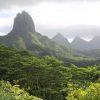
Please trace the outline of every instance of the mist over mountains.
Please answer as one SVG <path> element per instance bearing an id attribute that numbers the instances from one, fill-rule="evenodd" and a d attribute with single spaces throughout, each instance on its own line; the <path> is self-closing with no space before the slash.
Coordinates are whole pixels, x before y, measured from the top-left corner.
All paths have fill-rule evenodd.
<path id="1" fill-rule="evenodd" d="M 1 12 L 0 13 L 0 100 L 100 100 L 100 41 L 100 16 L 99 12 L 100 6 L 100 0 L 9 0 L 3 1 L 5 0 L 0 0 L 0 8 Z"/>
<path id="2" fill-rule="evenodd" d="M 79 37 L 76 37 L 70 44 L 67 39 L 60 33 L 59 33 L 52 39 L 47 38 L 49 37 L 44 36 L 37 32 L 36 33 L 34 22 L 30 15 L 25 11 L 21 12 L 23 13 L 18 13 L 15 18 L 14 20 L 14 24 L 12 29 L 11 32 L 4 36 L 0 36 L 0 43 L 6 46 L 11 47 L 17 49 L 27 50 L 35 54 L 40 56 L 51 55 L 55 56 L 59 58 L 68 59 L 86 59 L 92 55 L 85 55 L 88 53 L 82 52 L 79 51 L 88 50 L 100 49 L 99 43 L 100 41 L 100 37 L 98 37 L 98 36 L 94 38 L 89 42 L 88 42 L 84 40 Z M 90 30 L 93 28 L 88 29 Z M 85 33 L 84 30 L 83 32 Z M 99 51 L 97 54 L 98 55 Z"/>
<path id="3" fill-rule="evenodd" d="M 93 36 L 92 32 L 93 33 L 95 34 L 96 31 L 96 35 L 97 34 L 99 34 L 99 30 L 98 32 L 99 29 L 100 28 L 96 28 L 98 29 L 97 31 L 97 33 L 95 28 L 92 28 L 92 26 L 89 30 L 88 27 L 86 31 L 85 28 L 83 31 L 80 29 L 79 33 L 77 29 L 74 29 L 78 32 L 76 34 L 82 33 L 84 33 L 83 36 L 82 37 L 81 35 L 81 34 L 79 35 L 81 36 L 76 36 L 72 41 L 73 42 L 69 42 L 67 38 L 66 38 L 61 34 L 58 33 L 57 35 L 53 37 L 53 40 L 57 43 L 61 45 L 68 46 L 70 45 L 70 47 L 81 50 L 87 50 L 100 49 L 100 44 L 99 46 L 100 40 L 100 36 L 98 36 L 98 35 L 93 37 L 94 38 L 89 41 L 86 41 L 86 40 L 82 38 L 84 36 L 85 37 L 88 39 L 88 37 L 91 37 L 91 33 Z M 74 32 L 73 30 L 72 28 L 72 34 L 75 34 L 73 33 Z M 91 31 L 92 30 L 93 30 L 95 31 Z M 63 40 L 62 38 L 63 36 Z M 87 37 L 86 36 L 87 34 Z"/>
<path id="4" fill-rule="evenodd" d="M 81 25 L 74 25 L 66 27 L 66 32 L 67 36 L 71 37 L 75 37 L 78 36 L 85 39 L 86 40 L 90 40 L 94 37 L 100 35 L 100 27 L 99 26 L 91 25 L 85 25 L 79 24 Z"/>
<path id="5" fill-rule="evenodd" d="M 36 55 L 40 56 L 51 55 L 62 58 L 62 57 L 65 58 L 71 58 L 75 55 L 71 54 L 70 53 L 70 52 L 68 48 L 60 45 L 53 41 L 47 37 L 40 34 L 41 33 L 36 32 L 34 22 L 30 15 L 25 11 L 21 12 L 23 13 L 18 13 L 15 18 L 14 20 L 14 24 L 12 29 L 10 33 L 9 33 L 5 36 L 0 36 L 0 43 L 8 47 L 14 48 L 17 49 L 26 50 L 31 52 Z"/>

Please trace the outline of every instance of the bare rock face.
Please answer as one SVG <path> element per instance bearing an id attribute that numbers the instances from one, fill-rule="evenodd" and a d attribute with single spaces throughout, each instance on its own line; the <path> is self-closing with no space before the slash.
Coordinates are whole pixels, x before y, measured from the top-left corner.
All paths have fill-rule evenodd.
<path id="1" fill-rule="evenodd" d="M 31 17 L 27 12 L 23 11 L 22 13 L 18 13 L 14 20 L 14 23 L 13 28 L 11 32 L 11 33 L 22 34 L 30 32 L 35 32 L 35 26 L 33 21 Z"/>

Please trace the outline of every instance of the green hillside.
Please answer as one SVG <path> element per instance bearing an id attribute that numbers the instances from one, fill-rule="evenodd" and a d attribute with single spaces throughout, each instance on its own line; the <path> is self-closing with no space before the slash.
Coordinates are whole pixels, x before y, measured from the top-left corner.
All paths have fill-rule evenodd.
<path id="1" fill-rule="evenodd" d="M 69 47 L 68 48 L 64 46 L 58 44 L 53 41 L 45 36 L 43 36 L 39 33 L 35 31 L 35 28 L 34 23 L 31 17 L 27 12 L 23 11 L 22 14 L 18 13 L 14 20 L 14 23 L 13 28 L 9 34 L 5 36 L 1 36 L 0 39 L 0 74 L 0 100 L 42 100 L 40 99 L 47 100 L 100 100 L 100 96 L 97 96 L 100 94 L 99 90 L 100 84 L 100 59 L 96 60 L 96 57 L 92 56 L 89 56 L 89 52 L 87 55 L 85 52 L 81 52 L 76 50 Z M 88 94 L 89 96 L 91 98 L 86 98 Z M 93 87 L 92 89 L 91 91 L 91 87 Z M 92 92 L 92 90 L 94 91 L 96 92 Z M 92 96 L 93 99 L 91 99 Z"/>
<path id="2" fill-rule="evenodd" d="M 45 100 L 65 100 L 66 94 L 68 94 L 68 84 L 74 84 L 72 85 L 76 88 L 80 88 L 88 87 L 91 83 L 92 82 L 100 82 L 100 66 L 92 66 L 84 68 L 79 68 L 73 65 L 68 66 L 64 66 L 64 65 L 63 61 L 59 60 L 56 58 L 52 56 L 46 56 L 41 58 L 33 55 L 29 53 L 26 51 L 21 51 L 13 49 L 0 45 L 0 80 L 10 81 L 13 86 L 16 82 L 16 84 L 20 85 L 21 88 L 23 88 L 32 95 L 36 96 Z M 20 98 L 19 100 L 21 100 Z M 28 98 L 27 100 L 29 100 Z"/>
<path id="3" fill-rule="evenodd" d="M 6 46 L 17 49 L 30 51 L 31 52 L 35 55 L 41 56 L 50 55 L 54 56 L 60 59 L 62 59 L 68 63 L 85 60 L 87 61 L 94 60 L 94 58 L 93 57 L 89 57 L 86 55 L 82 53 L 75 53 L 77 52 L 73 49 L 72 49 L 68 46 L 69 47 L 61 45 L 60 45 L 55 42 L 51 39 L 47 38 L 49 37 L 43 36 L 39 33 L 35 31 L 35 26 L 33 21 L 31 17 L 27 12 L 23 11 L 22 13 L 18 13 L 14 20 L 14 24 L 12 29 L 10 33 L 9 33 L 5 36 L 0 36 L 0 43 Z M 64 44 L 66 40 L 67 41 L 66 39 L 64 42 Z M 62 39 L 63 41 L 63 36 Z"/>

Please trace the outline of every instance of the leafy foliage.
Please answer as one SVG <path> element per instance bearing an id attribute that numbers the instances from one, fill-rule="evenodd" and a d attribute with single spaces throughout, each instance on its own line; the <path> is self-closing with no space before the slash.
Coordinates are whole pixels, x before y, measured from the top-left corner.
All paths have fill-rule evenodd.
<path id="1" fill-rule="evenodd" d="M 78 68 L 77 66 L 73 65 L 72 65 L 65 67 L 63 61 L 60 60 L 52 56 L 39 57 L 35 56 L 30 53 L 25 51 L 21 51 L 5 47 L 0 45 L 0 80 L 3 80 L 10 81 L 13 86 L 14 84 L 14 80 L 18 81 L 17 82 L 17 84 L 19 84 L 21 88 L 23 88 L 32 95 L 42 98 L 45 100 L 65 100 L 66 94 L 67 93 L 68 95 L 68 85 L 66 84 L 73 84 L 73 87 L 76 88 L 85 88 L 89 86 L 91 82 L 100 82 L 100 66 L 91 66 L 84 68 Z"/>
<path id="2" fill-rule="evenodd" d="M 85 89 L 85 90 L 81 88 L 73 90 L 74 91 L 70 92 L 66 98 L 68 99 L 66 100 L 100 100 L 100 83 L 94 83 L 93 85 L 93 82 L 90 86 Z"/>
<path id="3" fill-rule="evenodd" d="M 1 81 L 0 82 L 0 100 L 43 100 L 36 97 L 32 96 L 31 96 L 26 92 L 22 89 L 20 89 L 18 85 L 16 85 L 12 86 L 9 82 Z"/>

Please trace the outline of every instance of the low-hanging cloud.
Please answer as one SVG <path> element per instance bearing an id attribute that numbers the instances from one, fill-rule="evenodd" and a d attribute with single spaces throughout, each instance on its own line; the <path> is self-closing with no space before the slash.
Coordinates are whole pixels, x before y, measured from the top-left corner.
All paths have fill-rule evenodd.
<path id="1" fill-rule="evenodd" d="M 87 26 L 84 28 L 86 26 L 82 26 L 78 29 L 77 30 L 77 26 L 74 30 L 72 26 L 71 27 L 67 27 L 67 26 L 75 24 L 88 24 L 93 25 L 100 26 L 100 20 L 99 22 L 100 14 L 98 13 L 100 8 L 100 3 L 98 3 L 94 4 L 94 2 L 99 1 L 100 1 L 100 0 L 6 0 L 6 3 L 4 0 L 0 0 L 0 10 L 3 9 L 7 9 L 4 11 L 0 11 L 0 20 L 1 18 L 0 25 L 0 31 L 2 34 L 7 33 L 11 30 L 13 22 L 12 23 L 14 16 L 15 16 L 17 12 L 19 12 L 25 8 L 26 8 L 29 6 L 31 6 L 29 9 L 28 8 L 29 12 L 31 7 L 33 8 L 30 13 L 33 17 L 33 19 L 36 23 L 36 30 L 44 35 L 47 35 L 48 37 L 52 37 L 58 32 L 60 32 L 67 37 L 70 38 L 81 35 L 82 37 L 91 38 L 92 36 L 99 35 L 100 33 L 100 27 L 90 26 L 92 27 Z M 87 1 L 91 2 L 94 1 L 93 3 L 88 3 L 90 4 L 83 5 L 83 3 L 79 5 L 75 3 L 76 4 L 72 5 L 69 3 L 65 3 L 69 1 L 70 3 L 71 1 L 76 2 L 77 1 L 83 2 Z M 19 11 L 15 10 L 17 9 L 9 9 L 13 7 L 14 6 L 19 8 Z M 43 2 L 47 3 L 46 4 L 36 5 Z M 49 2 L 52 2 L 50 5 Z M 54 4 L 53 6 L 52 4 L 53 2 Z M 80 28 L 83 27 L 84 29 Z M 52 5 L 52 7 L 50 6 Z M 20 7 L 24 7 L 22 8 Z"/>
<path id="2" fill-rule="evenodd" d="M 42 26 L 38 29 L 39 32 L 45 35 L 48 35 L 48 32 L 50 34 L 49 37 L 53 37 L 55 34 L 60 33 L 64 35 L 65 35 L 66 38 L 73 38 L 77 36 L 82 37 L 88 39 L 90 39 L 94 37 L 95 36 L 100 36 L 100 27 L 91 25 L 72 25 L 74 26 L 70 26 L 65 28 L 61 27 L 62 28 L 57 28 L 51 29 L 53 28 L 48 28 L 48 29 Z"/>
<path id="3" fill-rule="evenodd" d="M 44 2 L 54 2 L 58 3 L 65 2 L 87 2 L 87 1 L 91 2 L 89 1 L 94 2 L 100 1 L 100 0 L 5 0 L 7 1 L 3 0 L 0 0 L 0 9 L 5 9 L 10 8 L 14 6 L 22 6 L 20 7 L 25 6 L 32 6 L 39 3 Z"/>

